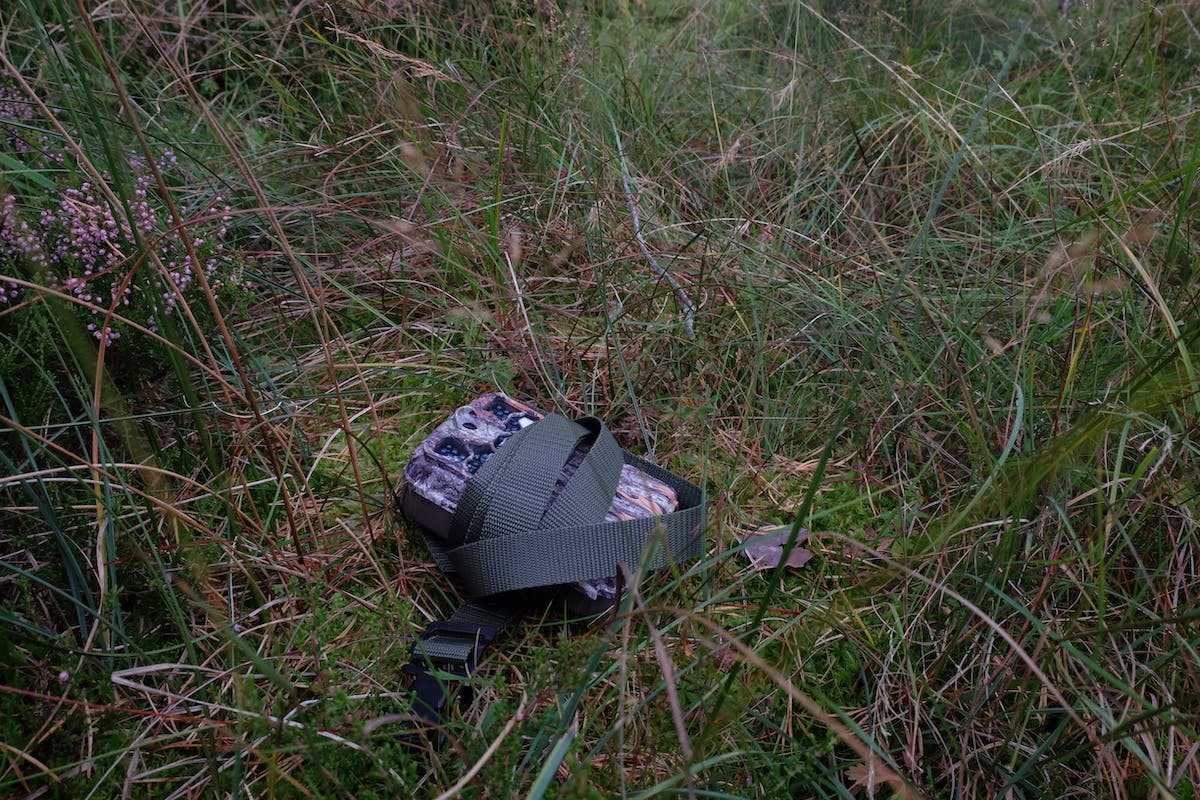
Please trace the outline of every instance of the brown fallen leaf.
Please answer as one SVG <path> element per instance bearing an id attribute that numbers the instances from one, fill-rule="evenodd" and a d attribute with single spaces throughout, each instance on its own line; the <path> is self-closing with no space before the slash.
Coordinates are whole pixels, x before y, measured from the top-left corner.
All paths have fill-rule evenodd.
<path id="1" fill-rule="evenodd" d="M 751 568 L 762 571 L 773 569 L 780 564 L 784 557 L 784 548 L 790 536 L 791 526 L 767 526 L 744 540 L 745 545 L 742 553 L 750 562 Z M 809 532 L 801 527 L 797 535 L 796 544 L 787 556 L 786 565 L 793 568 L 802 568 L 814 555 L 810 550 L 798 546 L 808 539 Z"/>
<path id="2" fill-rule="evenodd" d="M 842 544 L 841 554 L 847 561 L 862 560 L 878 564 L 884 561 L 891 556 L 891 551 L 894 544 L 894 537 L 883 537 L 873 541 L 867 539 L 863 541 L 847 541 Z"/>

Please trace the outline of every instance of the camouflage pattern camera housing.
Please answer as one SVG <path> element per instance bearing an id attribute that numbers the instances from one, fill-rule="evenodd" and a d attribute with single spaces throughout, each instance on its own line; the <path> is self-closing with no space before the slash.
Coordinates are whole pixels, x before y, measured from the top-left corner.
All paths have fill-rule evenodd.
<path id="1" fill-rule="evenodd" d="M 497 449 L 503 446 L 513 433 L 542 419 L 543 413 L 502 393 L 496 392 L 484 395 L 459 408 L 419 444 L 403 471 L 403 480 L 407 487 L 401 494 L 402 509 L 407 518 L 437 537 L 446 538 L 453 513 L 468 481 Z M 622 467 L 616 493 L 605 518 L 607 522 L 664 515 L 674 511 L 679 503 L 672 487 L 627 464 Z M 572 612 L 586 614 L 601 613 L 615 600 L 615 579 L 605 578 L 572 585 L 563 596 Z M 577 450 L 565 464 L 560 485 L 575 472 L 584 454 Z"/>

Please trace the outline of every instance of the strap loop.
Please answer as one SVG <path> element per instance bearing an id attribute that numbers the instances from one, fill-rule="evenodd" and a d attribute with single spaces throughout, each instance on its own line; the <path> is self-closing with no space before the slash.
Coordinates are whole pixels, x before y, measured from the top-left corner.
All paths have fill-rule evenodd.
<path id="1" fill-rule="evenodd" d="M 523 525 L 515 516 L 507 531 L 471 537 L 444 552 L 472 595 L 481 596 L 542 586 L 592 580 L 613 575 L 619 562 L 632 566 L 641 564 L 648 544 L 655 536 L 662 536 L 665 547 L 650 556 L 644 567 L 652 569 L 697 555 L 702 550 L 706 505 L 704 492 L 698 486 L 637 456 L 622 452 L 601 420 L 587 417 L 568 434 L 562 423 L 566 419 L 552 415 L 524 430 L 520 446 L 536 452 L 565 452 L 566 442 L 582 428 L 594 431 L 595 439 L 585 458 L 535 526 Z M 676 511 L 662 516 L 603 522 L 615 493 L 622 463 L 626 463 L 673 487 L 679 504 Z M 504 484 L 510 465 L 489 474 L 478 473 L 468 488 L 478 480 L 481 484 L 474 515 L 487 514 L 492 521 L 504 519 L 501 513 L 491 514 L 492 507 L 501 511 L 514 493 L 519 494 L 532 484 L 513 473 L 511 484 Z M 556 421 L 539 434 L 539 428 L 554 417 Z M 534 450 L 534 446 L 544 438 L 549 443 Z M 505 449 L 519 445 L 510 441 Z M 515 469 L 517 461 L 507 462 Z"/>
<path id="2" fill-rule="evenodd" d="M 602 516 L 610 504 L 620 477 L 621 451 L 604 424 L 596 418 L 587 418 L 576 424 L 557 414 L 550 414 L 535 424 L 518 432 L 480 468 L 467 485 L 452 518 L 448 540 L 452 546 L 546 526 L 593 521 Z M 573 473 L 564 481 L 564 469 L 577 451 L 587 447 Z"/>

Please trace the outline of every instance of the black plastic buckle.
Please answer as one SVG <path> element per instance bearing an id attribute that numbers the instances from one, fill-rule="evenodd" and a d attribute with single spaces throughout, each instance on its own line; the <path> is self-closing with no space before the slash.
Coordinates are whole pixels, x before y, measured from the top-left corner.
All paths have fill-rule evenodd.
<path id="1" fill-rule="evenodd" d="M 439 667 L 446 667 L 462 663 L 463 670 L 447 669 L 447 671 L 469 676 L 475 669 L 485 649 L 493 643 L 497 635 L 496 630 L 490 626 L 446 621 L 435 621 L 427 626 L 421 634 L 418 643 L 413 644 L 411 664 L 418 663 L 423 666 L 427 662 Z M 421 651 L 418 644 L 438 635 L 450 635 L 468 639 L 474 644 L 465 662 L 454 660 L 434 658 Z"/>
<path id="2" fill-rule="evenodd" d="M 449 694 L 445 681 L 430 670 L 435 670 L 467 677 L 473 672 L 486 648 L 496 639 L 497 631 L 489 626 L 442 621 L 429 624 L 412 647 L 409 663 L 402 667 L 402 672 L 412 678 L 412 689 L 414 696 L 413 710 L 420 717 L 428 722 L 437 723 L 441 716 L 441 710 L 447 701 Z M 454 659 L 439 658 L 423 651 L 420 643 L 438 635 L 461 637 L 471 641 L 472 647 L 465 659 Z"/>

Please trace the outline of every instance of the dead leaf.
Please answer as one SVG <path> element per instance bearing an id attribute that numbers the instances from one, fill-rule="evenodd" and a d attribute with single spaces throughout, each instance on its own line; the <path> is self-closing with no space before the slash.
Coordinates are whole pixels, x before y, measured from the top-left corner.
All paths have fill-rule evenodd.
<path id="1" fill-rule="evenodd" d="M 791 526 L 767 526 L 744 540 L 745 545 L 742 553 L 750 562 L 752 568 L 762 571 L 773 569 L 779 565 L 784 556 L 784 549 L 790 536 Z M 785 563 L 792 568 L 802 568 L 814 555 L 810 550 L 798 546 L 808 539 L 809 533 L 806 529 L 801 528 L 797 534 L 796 545 L 789 553 Z"/>
<path id="2" fill-rule="evenodd" d="M 862 541 L 849 540 L 842 543 L 841 555 L 847 562 L 862 561 L 877 565 L 886 563 L 887 559 L 891 557 L 891 551 L 895 541 L 893 537 L 883 537 L 879 538 L 869 537 Z"/>
<path id="3" fill-rule="evenodd" d="M 852 791 L 859 789 L 866 789 L 868 794 L 873 794 L 878 777 L 868 764 L 855 764 L 845 770 L 845 778 L 849 783 L 848 788 Z"/>
<path id="4" fill-rule="evenodd" d="M 514 267 L 520 264 L 522 259 L 523 251 L 522 232 L 517 229 L 513 229 L 508 232 L 508 239 L 506 253 L 510 265 Z"/>

